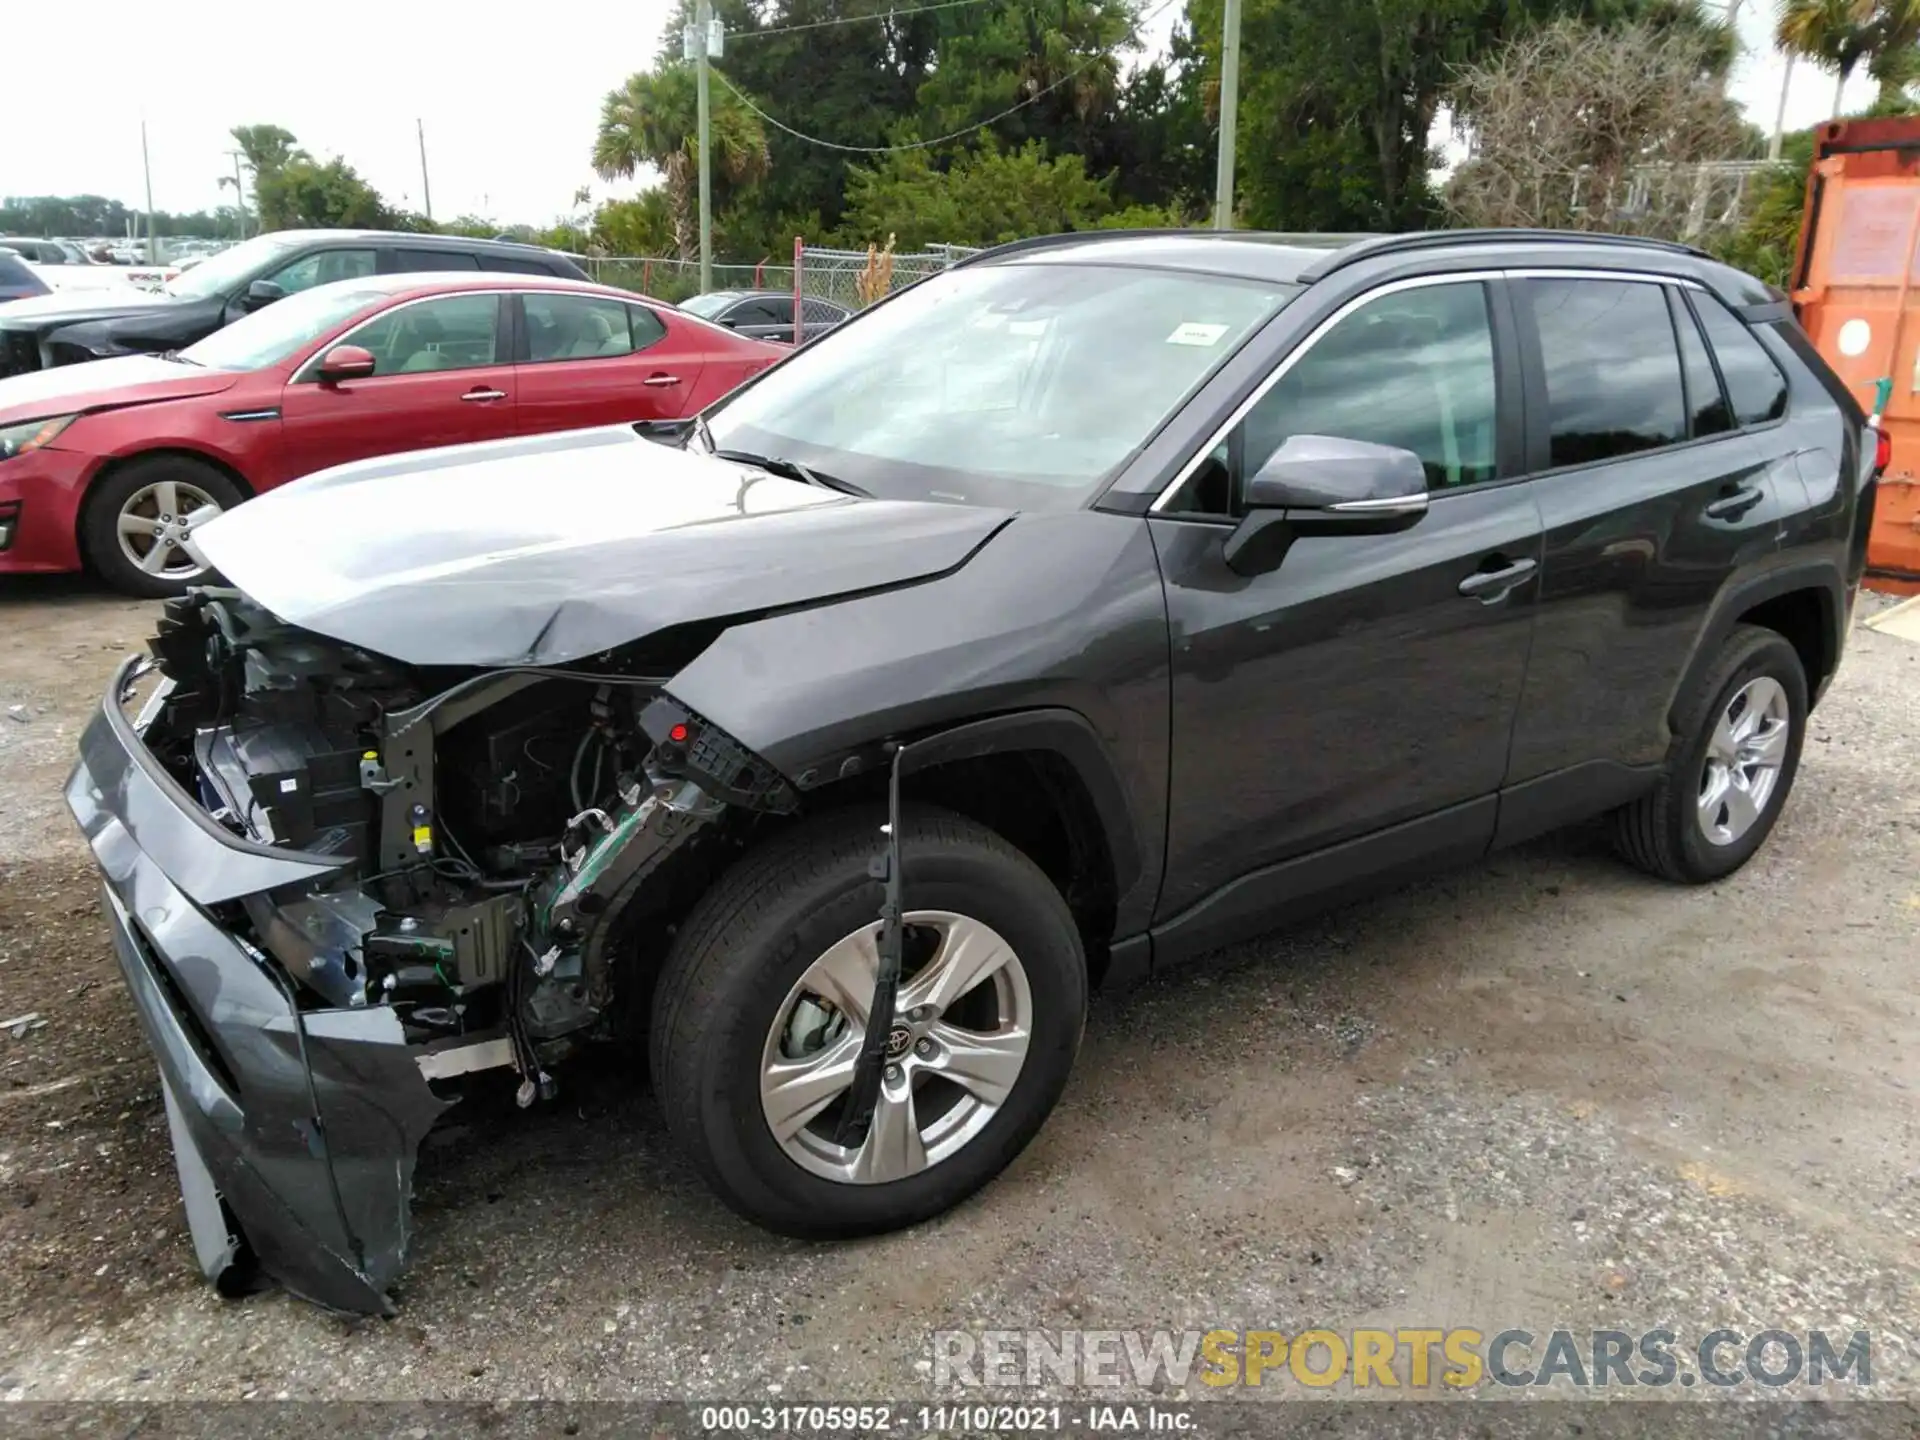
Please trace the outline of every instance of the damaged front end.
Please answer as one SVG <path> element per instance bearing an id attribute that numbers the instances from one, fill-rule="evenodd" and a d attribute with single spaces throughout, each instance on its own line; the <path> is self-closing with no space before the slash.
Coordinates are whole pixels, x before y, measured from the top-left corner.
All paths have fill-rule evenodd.
<path id="1" fill-rule="evenodd" d="M 169 603 L 151 649 L 163 679 L 136 722 L 123 708 L 146 661 L 124 664 L 84 737 L 67 798 L 98 859 L 118 958 L 158 1062 L 196 1254 L 209 1279 L 237 1285 L 251 1261 L 293 1291 L 339 1311 L 390 1311 L 386 1288 L 406 1263 L 413 1164 L 420 1141 L 471 1072 L 512 1068 L 522 1106 L 555 1093 L 552 1066 L 584 1042 L 613 1034 L 621 966 L 660 938 L 674 911 L 755 814 L 793 809 L 797 797 L 779 773 L 663 693 L 664 677 L 684 655 L 615 651 L 569 668 L 440 669 L 408 666 L 283 623 L 237 591 L 201 590 Z"/>

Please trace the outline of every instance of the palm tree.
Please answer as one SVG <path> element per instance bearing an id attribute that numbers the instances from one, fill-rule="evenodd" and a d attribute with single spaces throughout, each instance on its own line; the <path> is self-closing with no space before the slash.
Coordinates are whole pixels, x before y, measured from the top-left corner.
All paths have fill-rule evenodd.
<path id="1" fill-rule="evenodd" d="M 246 165 L 257 175 L 275 173 L 296 158 L 305 158 L 305 152 L 298 148 L 296 136 L 275 124 L 233 126 L 229 133 L 242 152 Z"/>
<path id="2" fill-rule="evenodd" d="M 1873 0 L 1783 0 L 1775 31 L 1775 42 L 1790 58 L 1803 58 L 1837 73 L 1831 112 L 1834 119 L 1840 116 L 1845 83 L 1859 64 L 1873 54 L 1875 43 L 1873 26 L 1879 5 Z"/>
<path id="3" fill-rule="evenodd" d="M 1899 101 L 1908 84 L 1920 76 L 1920 0 L 1880 0 L 1870 24 L 1873 39 L 1867 69 L 1878 85 L 1877 105 L 1890 107 Z"/>
<path id="4" fill-rule="evenodd" d="M 695 245 L 698 151 L 696 79 L 690 67 L 678 64 L 635 74 L 605 97 L 591 161 L 596 172 L 605 180 L 632 178 L 643 166 L 660 170 L 672 213 L 674 241 L 681 259 L 691 259 Z M 727 185 L 744 185 L 765 176 L 769 163 L 767 140 L 759 119 L 722 83 L 711 91 L 709 113 L 711 162 L 715 176 Z"/>

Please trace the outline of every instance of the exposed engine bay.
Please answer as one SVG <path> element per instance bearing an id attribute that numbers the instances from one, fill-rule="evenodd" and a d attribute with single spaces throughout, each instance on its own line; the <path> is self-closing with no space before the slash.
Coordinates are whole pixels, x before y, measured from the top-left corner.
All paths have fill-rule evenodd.
<path id="1" fill-rule="evenodd" d="M 576 668 L 530 667 L 482 670 L 412 667 L 286 625 L 235 590 L 199 590 L 169 603 L 151 648 L 167 681 L 144 736 L 148 750 L 217 824 L 247 841 L 336 866 L 314 883 L 240 897 L 222 920 L 280 962 L 316 1008 L 391 1007 L 409 1042 L 440 1059 L 421 1068 L 432 1079 L 509 1063 L 519 1072 L 521 1105 L 555 1093 L 549 1066 L 584 1040 L 610 1033 L 619 968 L 629 956 L 755 813 L 791 811 L 798 799 L 779 773 L 661 692 L 664 678 L 614 654 Z"/>

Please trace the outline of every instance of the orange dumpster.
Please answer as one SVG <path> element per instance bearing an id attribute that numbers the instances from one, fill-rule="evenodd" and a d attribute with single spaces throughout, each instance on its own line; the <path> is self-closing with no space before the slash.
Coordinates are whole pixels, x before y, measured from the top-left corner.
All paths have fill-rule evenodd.
<path id="1" fill-rule="evenodd" d="M 1904 594 L 1920 593 L 1920 367 L 1920 115 L 1832 122 L 1818 128 L 1790 296 L 1801 324 L 1821 354 L 1871 413 L 1880 379 L 1892 379 L 1881 424 L 1892 442 L 1892 461 L 1880 481 L 1867 558 L 1869 587 Z"/>

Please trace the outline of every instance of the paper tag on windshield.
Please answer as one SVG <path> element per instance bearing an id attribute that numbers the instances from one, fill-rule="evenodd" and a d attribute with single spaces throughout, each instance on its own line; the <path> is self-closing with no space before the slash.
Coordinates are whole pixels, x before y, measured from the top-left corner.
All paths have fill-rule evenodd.
<path id="1" fill-rule="evenodd" d="M 1226 332 L 1227 325 L 1192 322 L 1185 322 L 1178 326 L 1167 338 L 1166 343 L 1172 344 L 1205 347 L 1215 345 Z"/>

